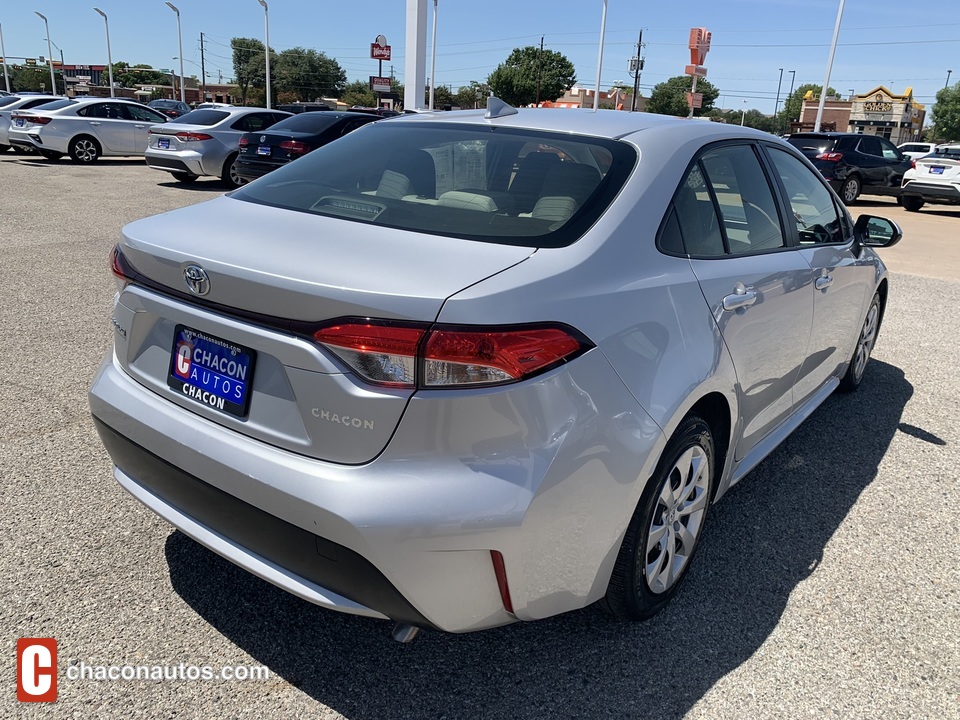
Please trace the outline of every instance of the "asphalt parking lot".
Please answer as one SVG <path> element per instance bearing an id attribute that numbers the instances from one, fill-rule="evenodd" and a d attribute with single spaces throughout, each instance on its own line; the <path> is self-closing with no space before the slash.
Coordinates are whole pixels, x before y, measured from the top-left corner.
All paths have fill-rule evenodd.
<path id="1" fill-rule="evenodd" d="M 326 612 L 261 582 L 176 532 L 119 488 L 88 416 L 86 389 L 111 340 L 110 307 L 114 286 L 106 261 L 124 223 L 217 196 L 224 190 L 211 180 L 180 188 L 138 160 L 105 160 L 91 167 L 0 155 L 0 313 L 5 340 L 0 356 L 0 478 L 4 502 L 0 546 L 0 619 L 12 678 L 16 638 L 53 637 L 59 641 L 59 698 L 55 705 L 18 706 L 11 682 L 0 701 L 1 717 L 128 718 L 594 718 L 960 718 L 960 379 L 960 208 L 930 207 L 909 214 L 888 200 L 864 201 L 853 210 L 895 218 L 906 232 L 901 244 L 883 252 L 893 271 L 890 303 L 873 359 L 858 393 L 830 398 L 794 435 L 717 505 L 686 584 L 668 610 L 643 625 L 620 624 L 590 609 L 548 620 L 462 636 L 425 633 L 410 646 L 391 641 L 389 623 Z M 269 681 L 68 681 L 65 668 L 77 665 L 266 665 Z"/>

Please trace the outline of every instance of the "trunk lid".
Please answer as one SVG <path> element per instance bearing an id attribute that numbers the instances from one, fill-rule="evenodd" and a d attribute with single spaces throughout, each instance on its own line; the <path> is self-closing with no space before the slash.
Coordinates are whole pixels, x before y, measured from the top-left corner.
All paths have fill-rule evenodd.
<path id="1" fill-rule="evenodd" d="M 529 257 L 535 249 L 425 235 L 274 208 L 226 197 L 132 223 L 124 228 L 120 247 L 125 258 L 151 289 L 135 283 L 122 292 L 115 307 L 117 361 L 133 378 L 170 401 L 240 433 L 321 460 L 353 464 L 368 462 L 382 451 L 399 422 L 412 390 L 379 387 L 362 382 L 327 350 L 291 328 L 296 323 L 319 323 L 343 317 L 379 318 L 425 322 L 435 320 L 446 298 Z M 230 360 L 250 351 L 245 407 L 228 411 L 188 390 L 173 377 L 184 330 L 203 338 L 205 351 L 212 352 L 218 342 L 239 352 L 219 364 L 226 371 Z M 197 264 L 207 273 L 209 292 L 193 301 L 184 277 L 184 267 Z M 213 391 L 213 379 L 195 378 L 191 386 Z M 245 313 L 268 317 L 245 320 Z M 198 357 L 192 368 L 204 369 Z"/>

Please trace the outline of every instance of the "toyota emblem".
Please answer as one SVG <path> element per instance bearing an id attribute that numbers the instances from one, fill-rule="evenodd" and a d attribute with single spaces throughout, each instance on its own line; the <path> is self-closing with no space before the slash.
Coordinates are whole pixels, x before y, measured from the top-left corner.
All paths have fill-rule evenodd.
<path id="1" fill-rule="evenodd" d="M 192 264 L 187 266 L 183 269 L 183 273 L 186 286 L 193 293 L 197 295 L 206 295 L 210 289 L 210 283 L 209 278 L 205 270 L 197 264 Z"/>

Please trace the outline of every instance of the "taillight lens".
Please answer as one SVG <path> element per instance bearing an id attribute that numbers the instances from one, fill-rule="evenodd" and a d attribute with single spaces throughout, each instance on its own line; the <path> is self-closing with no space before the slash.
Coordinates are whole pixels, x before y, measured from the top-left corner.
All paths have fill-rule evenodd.
<path id="1" fill-rule="evenodd" d="M 183 131 L 176 133 L 176 137 L 187 142 L 208 140 L 213 139 L 211 135 L 204 133 Z"/>
<path id="2" fill-rule="evenodd" d="M 832 162 L 839 162 L 843 157 L 842 153 L 836 152 L 824 152 L 816 155 L 816 159 L 820 160 L 824 160 Z"/>
<path id="3" fill-rule="evenodd" d="M 291 154 L 296 155 L 300 155 L 308 153 L 313 149 L 313 147 L 302 142 L 293 140 L 288 140 L 286 141 L 282 141 L 279 145 L 280 148 L 286 150 Z"/>
<path id="4" fill-rule="evenodd" d="M 21 119 L 34 124 L 45 125 L 52 121 L 53 118 L 41 116 L 23 115 L 12 115 L 11 120 Z"/>
<path id="5" fill-rule="evenodd" d="M 241 136 L 241 137 L 239 141 L 239 146 L 242 147 L 247 147 L 249 143 L 249 142 L 246 136 Z"/>
<path id="6" fill-rule="evenodd" d="M 126 261 L 117 245 L 113 249 L 111 253 L 110 260 L 111 270 L 115 278 L 118 292 L 122 292 L 125 288 L 132 280 L 132 271 Z"/>
<path id="7" fill-rule="evenodd" d="M 523 380 L 571 359 L 592 346 L 572 330 L 559 326 L 541 326 L 494 328 L 432 327 L 372 322 L 368 323 L 345 323 L 324 328 L 312 334 L 315 340 L 330 350 L 368 382 L 396 387 L 433 389 L 496 385 Z"/>
<path id="8" fill-rule="evenodd" d="M 911 159 L 911 169 L 916 169 L 916 161 L 913 159 Z"/>

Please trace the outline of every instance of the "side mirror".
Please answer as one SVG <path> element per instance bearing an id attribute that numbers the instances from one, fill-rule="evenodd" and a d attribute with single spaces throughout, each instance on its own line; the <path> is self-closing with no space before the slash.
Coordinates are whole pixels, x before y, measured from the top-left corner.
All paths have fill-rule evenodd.
<path id="1" fill-rule="evenodd" d="M 890 247 L 896 244 L 902 237 L 902 231 L 896 223 L 888 219 L 869 215 L 860 215 L 855 224 L 855 234 L 861 245 L 872 247 Z"/>

